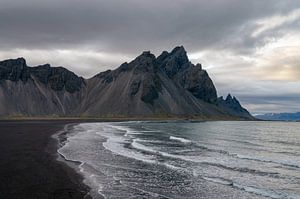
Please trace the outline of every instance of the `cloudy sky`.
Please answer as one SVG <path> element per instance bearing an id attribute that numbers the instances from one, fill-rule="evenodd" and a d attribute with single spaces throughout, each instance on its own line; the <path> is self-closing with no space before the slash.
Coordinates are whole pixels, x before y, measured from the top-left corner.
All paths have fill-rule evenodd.
<path id="1" fill-rule="evenodd" d="M 82 76 L 89 77 L 103 70 L 115 68 L 123 62 L 131 60 L 145 50 L 150 50 L 157 55 L 164 50 L 169 51 L 178 45 L 184 45 L 192 62 L 201 63 L 208 72 L 215 83 L 219 95 L 225 95 L 229 92 L 239 98 L 242 104 L 254 114 L 270 112 L 291 112 L 300 111 L 300 1 L 292 0 L 184 0 L 80 0 L 0 0 L 0 59 L 24 57 L 30 66 L 47 63 L 57 66 L 64 66 Z"/>

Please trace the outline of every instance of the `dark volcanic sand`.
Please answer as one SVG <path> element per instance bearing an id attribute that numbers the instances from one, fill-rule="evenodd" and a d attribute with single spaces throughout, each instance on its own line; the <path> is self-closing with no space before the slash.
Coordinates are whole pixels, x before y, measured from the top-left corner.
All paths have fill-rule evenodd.
<path id="1" fill-rule="evenodd" d="M 0 121 L 0 199 L 20 199 L 24 198 L 37 199 L 65 199 L 70 198 L 74 199 L 79 198 L 84 198 L 89 189 L 86 186 L 82 184 L 82 179 L 77 173 L 62 162 L 56 161 L 57 155 L 57 141 L 50 137 L 60 130 L 62 130 L 67 121 Z"/>

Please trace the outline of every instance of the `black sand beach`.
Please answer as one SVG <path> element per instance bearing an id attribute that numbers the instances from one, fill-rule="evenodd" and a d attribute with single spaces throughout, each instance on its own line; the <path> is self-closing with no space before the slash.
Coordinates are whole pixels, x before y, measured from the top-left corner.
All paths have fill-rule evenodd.
<path id="1" fill-rule="evenodd" d="M 52 198 L 50 199 L 84 198 L 89 189 L 82 183 L 82 178 L 72 169 L 63 163 L 56 160 L 57 156 L 57 142 L 50 137 L 63 128 L 65 124 L 71 122 L 63 121 L 0 121 L 0 199 L 17 199 L 28 198 L 33 199 L 37 198 L 42 199 Z"/>

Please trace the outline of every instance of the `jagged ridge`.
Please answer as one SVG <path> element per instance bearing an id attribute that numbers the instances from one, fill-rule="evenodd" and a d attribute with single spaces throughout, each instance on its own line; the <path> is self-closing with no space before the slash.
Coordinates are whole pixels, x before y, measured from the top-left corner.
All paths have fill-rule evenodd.
<path id="1" fill-rule="evenodd" d="M 194 65 L 189 60 L 183 46 L 174 48 L 170 53 L 165 51 L 157 57 L 148 51 L 146 51 L 129 63 L 125 63 L 115 70 L 110 70 L 102 72 L 87 80 L 62 67 L 52 67 L 48 64 L 35 67 L 28 67 L 24 58 L 20 58 L 13 60 L 8 60 L 0 62 L 0 115 L 4 116 L 11 115 L 39 116 L 44 115 L 77 116 L 96 116 L 107 117 L 122 116 L 127 117 L 136 116 L 151 117 L 172 116 L 214 118 L 227 118 L 225 117 L 252 119 L 252 117 L 247 110 L 243 108 L 235 97 L 228 96 L 225 100 L 222 98 L 217 98 L 217 92 L 213 83 L 206 71 L 202 69 L 201 64 Z M 12 92 L 16 90 L 21 91 L 17 93 Z"/>

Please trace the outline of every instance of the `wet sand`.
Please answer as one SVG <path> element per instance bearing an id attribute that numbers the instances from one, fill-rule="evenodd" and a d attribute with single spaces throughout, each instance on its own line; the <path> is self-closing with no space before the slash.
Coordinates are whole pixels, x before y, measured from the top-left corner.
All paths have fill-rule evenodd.
<path id="1" fill-rule="evenodd" d="M 84 198 L 90 189 L 82 183 L 82 177 L 64 163 L 57 161 L 57 141 L 50 136 L 63 129 L 64 125 L 73 122 L 69 121 L 0 121 L 0 198 L 11 199 L 20 199 L 24 198 L 37 199 L 64 199 L 73 198 L 71 199 Z"/>

